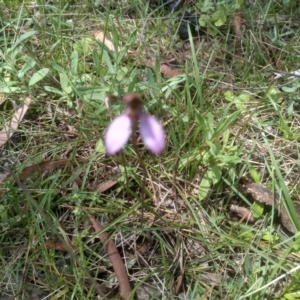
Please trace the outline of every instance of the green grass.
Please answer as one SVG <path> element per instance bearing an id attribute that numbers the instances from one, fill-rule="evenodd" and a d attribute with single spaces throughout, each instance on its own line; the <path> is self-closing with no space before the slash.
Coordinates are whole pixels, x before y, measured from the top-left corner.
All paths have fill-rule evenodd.
<path id="1" fill-rule="evenodd" d="M 206 12 L 208 18 L 218 9 L 226 15 L 226 24 L 217 28 L 209 18 L 207 34 L 196 40 L 191 37 L 185 44 L 177 38 L 178 18 L 160 10 L 150 13 L 145 1 L 125 0 L 104 10 L 93 1 L 51 1 L 38 0 L 35 8 L 22 1 L 0 1 L 0 99 L 4 100 L 0 107 L 0 128 L 13 117 L 14 104 L 21 105 L 26 96 L 34 99 L 17 132 L 1 149 L 0 166 L 1 178 L 9 171 L 12 176 L 0 182 L 0 299 L 95 299 L 97 295 L 93 282 L 102 285 L 110 292 L 106 299 L 120 299 L 118 284 L 103 245 L 80 206 L 87 207 L 113 238 L 127 268 L 133 291 L 142 299 L 299 299 L 299 236 L 288 234 L 277 225 L 274 209 L 268 210 L 255 223 L 239 222 L 239 218 L 230 212 L 231 203 L 249 208 L 253 201 L 242 192 L 241 186 L 246 182 L 259 182 L 280 195 L 281 206 L 286 208 L 295 231 L 300 230 L 299 217 L 293 204 L 299 197 L 299 103 L 300 79 L 285 76 L 274 81 L 274 72 L 282 73 L 296 71 L 300 64 L 299 8 L 296 1 L 254 1 L 253 6 L 245 3 L 235 10 L 229 1 Z M 102 140 L 111 118 L 103 100 L 106 95 L 121 96 L 129 92 L 136 92 L 142 96 L 145 108 L 165 125 L 167 148 L 162 156 L 156 157 L 139 147 L 149 175 L 145 185 L 143 170 L 131 145 L 127 145 L 120 155 L 110 158 L 105 156 Z M 68 159 L 69 163 L 62 168 L 32 175 L 21 183 L 18 178 L 24 168 L 46 160 Z M 160 73 L 159 60 L 172 56 L 186 74 L 167 79 Z M 242 56 L 237 55 L 233 21 L 235 11 L 242 16 Z M 121 49 L 116 54 L 94 39 L 94 33 L 101 29 Z M 116 180 L 117 184 L 102 194 L 94 189 L 109 180 Z M 124 108 L 120 101 L 112 104 L 112 112 L 117 116 Z M 199 12 L 203 7 L 204 1 L 193 1 Z M 186 49 L 186 59 L 180 58 L 180 52 Z M 73 251 L 66 251 L 69 244 Z"/>

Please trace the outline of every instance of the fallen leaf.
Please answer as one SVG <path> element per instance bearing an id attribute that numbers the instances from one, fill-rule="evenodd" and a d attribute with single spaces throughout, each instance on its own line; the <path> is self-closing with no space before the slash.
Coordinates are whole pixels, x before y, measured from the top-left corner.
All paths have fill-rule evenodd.
<path id="1" fill-rule="evenodd" d="M 246 221 L 251 222 L 255 222 L 255 220 L 250 209 L 243 207 L 242 207 L 235 205 L 231 205 L 230 208 L 230 210 L 238 215 L 242 218 L 240 221 L 241 222 L 246 219 Z"/>
<path id="2" fill-rule="evenodd" d="M 176 76 L 186 74 L 180 69 L 171 67 L 165 64 L 161 64 L 160 67 L 160 72 L 167 78 L 171 78 Z"/>
<path id="3" fill-rule="evenodd" d="M 112 41 L 107 38 L 106 34 L 102 31 L 97 31 L 94 36 L 95 36 L 95 39 L 99 41 L 105 45 L 109 50 L 114 51 L 115 51 L 115 47 L 112 42 Z M 120 49 L 122 48 L 118 47 L 118 51 L 120 51 Z"/>
<path id="4" fill-rule="evenodd" d="M 112 187 L 117 184 L 117 181 L 113 180 L 107 180 L 107 181 L 101 184 L 100 185 L 97 189 L 97 190 L 99 193 L 103 193 L 104 192 Z"/>
<path id="5" fill-rule="evenodd" d="M 50 172 L 56 169 L 60 169 L 66 167 L 68 164 L 73 165 L 78 163 L 82 163 L 87 161 L 83 159 L 75 161 L 76 160 L 72 161 L 69 159 L 62 159 L 58 160 L 51 160 L 43 161 L 37 164 L 26 167 L 23 170 L 19 176 L 19 179 L 23 180 L 29 177 L 35 173 L 38 172 L 42 173 L 46 172 Z"/>
<path id="6" fill-rule="evenodd" d="M 241 18 L 240 14 L 236 14 L 234 17 L 235 37 L 236 35 L 236 54 L 239 56 L 243 55 L 242 54 L 242 40 L 241 23 Z"/>
<path id="7" fill-rule="evenodd" d="M 59 241 L 56 241 L 50 240 L 45 243 L 45 245 L 46 249 L 57 250 L 64 251 L 68 251 L 68 247 L 64 246 L 66 245 L 64 244 Z"/>
<path id="8" fill-rule="evenodd" d="M 122 298 L 128 300 L 134 299 L 128 296 L 131 294 L 131 288 L 127 272 L 122 259 L 113 241 L 109 236 L 108 232 L 103 232 L 99 234 L 100 241 L 105 245 L 107 254 L 110 261 L 112 265 L 117 278 L 119 283 Z M 89 218 L 96 232 L 100 232 L 103 231 L 103 227 L 101 225 L 93 216 L 88 213 L 86 209 L 82 208 L 85 212 Z"/>
<path id="9" fill-rule="evenodd" d="M 174 67 L 169 66 L 167 63 L 170 61 L 174 61 L 174 58 L 167 60 L 162 60 L 159 62 L 160 68 L 160 72 L 167 78 L 171 78 L 176 76 L 185 74 L 181 69 Z M 154 68 L 156 67 L 156 62 L 150 59 L 144 62 L 144 63 L 147 67 Z"/>
<path id="10" fill-rule="evenodd" d="M 18 128 L 19 124 L 22 120 L 27 111 L 32 100 L 30 99 L 32 98 L 27 97 L 24 102 L 23 106 L 18 109 L 15 113 L 11 121 L 7 123 L 6 124 L 4 128 L 0 131 L 0 147 L 6 144 L 9 139 L 11 138 L 14 133 Z"/>
<path id="11" fill-rule="evenodd" d="M 278 203 L 279 197 L 276 193 L 275 196 L 269 189 L 259 184 L 251 183 L 244 186 L 244 190 L 246 193 L 251 195 L 253 199 L 261 203 L 263 203 L 270 206 L 276 205 Z M 282 225 L 292 233 L 296 233 L 296 231 L 292 222 L 291 221 L 289 216 L 286 210 L 282 204 L 282 208 L 280 210 L 280 218 Z M 296 202 L 293 202 L 294 207 L 296 212 L 300 219 L 300 203 Z"/>
<path id="12" fill-rule="evenodd" d="M 287 212 L 283 206 L 282 209 L 280 211 L 280 219 L 283 226 L 289 231 L 294 234 L 297 232 Z M 295 201 L 293 204 L 294 205 L 297 216 L 300 218 L 300 203 Z"/>
<path id="13" fill-rule="evenodd" d="M 184 278 L 184 274 L 183 273 L 181 274 L 177 277 L 174 293 L 176 295 L 178 295 L 180 288 L 182 284 Z"/>
<path id="14" fill-rule="evenodd" d="M 269 189 L 259 184 L 251 183 L 246 185 L 245 186 L 245 193 L 250 194 L 253 198 L 255 200 L 261 203 L 268 204 L 266 205 L 271 205 L 276 204 L 276 203 L 278 200 L 278 196 L 273 194 Z"/>

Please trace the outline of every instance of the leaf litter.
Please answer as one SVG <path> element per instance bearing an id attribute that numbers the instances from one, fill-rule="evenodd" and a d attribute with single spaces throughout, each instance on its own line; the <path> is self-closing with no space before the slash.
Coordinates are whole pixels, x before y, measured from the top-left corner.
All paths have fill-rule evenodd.
<path id="1" fill-rule="evenodd" d="M 277 208 L 279 201 L 279 197 L 276 193 L 272 193 L 269 189 L 264 186 L 260 184 L 253 183 L 249 183 L 243 186 L 242 191 L 246 194 L 250 195 L 254 200 L 260 203 Z M 245 220 L 254 223 L 255 219 L 250 209 L 236 205 L 231 205 L 230 210 L 235 213 L 242 217 L 241 221 Z M 294 226 L 284 206 L 281 204 L 280 216 L 280 220 L 283 226 L 289 231 L 294 234 L 296 233 Z M 300 203 L 294 201 L 295 211 L 300 219 Z"/>
<path id="2" fill-rule="evenodd" d="M 31 102 L 32 102 L 32 98 L 26 97 L 24 103 L 22 107 L 18 108 L 13 117 L 9 122 L 5 124 L 4 128 L 0 131 L 0 147 L 6 144 L 13 135 L 17 130 L 21 121 L 22 121 L 28 109 Z"/>
<path id="3" fill-rule="evenodd" d="M 98 236 L 105 247 L 109 259 L 112 265 L 119 283 L 122 298 L 127 300 L 134 299 L 130 295 L 132 290 L 130 284 L 128 275 L 122 259 L 113 241 L 107 232 L 103 232 L 104 228 L 101 225 L 92 215 L 87 212 L 87 210 L 83 209 L 87 215 L 91 222 L 96 232 L 101 232 Z"/>

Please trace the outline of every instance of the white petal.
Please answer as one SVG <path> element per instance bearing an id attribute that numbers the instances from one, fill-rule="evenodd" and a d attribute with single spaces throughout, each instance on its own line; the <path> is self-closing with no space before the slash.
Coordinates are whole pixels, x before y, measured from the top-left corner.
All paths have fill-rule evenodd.
<path id="1" fill-rule="evenodd" d="M 163 129 L 160 123 L 152 116 L 143 113 L 140 119 L 141 123 L 140 130 L 142 139 L 147 148 L 151 151 L 156 154 L 161 154 L 163 151 L 165 147 L 165 134 Z"/>
<path id="2" fill-rule="evenodd" d="M 125 114 L 122 114 L 114 119 L 108 128 L 105 137 L 105 144 L 108 155 L 113 155 L 123 148 L 128 141 L 130 137 L 132 130 L 132 123 L 130 117 Z"/>

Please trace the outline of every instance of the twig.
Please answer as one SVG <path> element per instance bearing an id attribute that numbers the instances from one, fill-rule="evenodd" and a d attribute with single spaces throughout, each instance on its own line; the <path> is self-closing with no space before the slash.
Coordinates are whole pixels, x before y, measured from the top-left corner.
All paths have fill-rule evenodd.
<path id="1" fill-rule="evenodd" d="M 99 222 L 90 214 L 88 212 L 84 207 L 80 208 L 86 213 L 90 220 L 96 232 L 100 232 L 99 237 L 101 241 L 105 246 L 108 257 L 112 265 L 117 278 L 119 283 L 122 298 L 128 300 L 133 299 L 133 296 L 130 296 L 132 290 L 130 284 L 126 269 L 123 262 L 121 257 L 114 243 L 110 238 L 107 232 L 102 232 L 103 228 Z"/>

